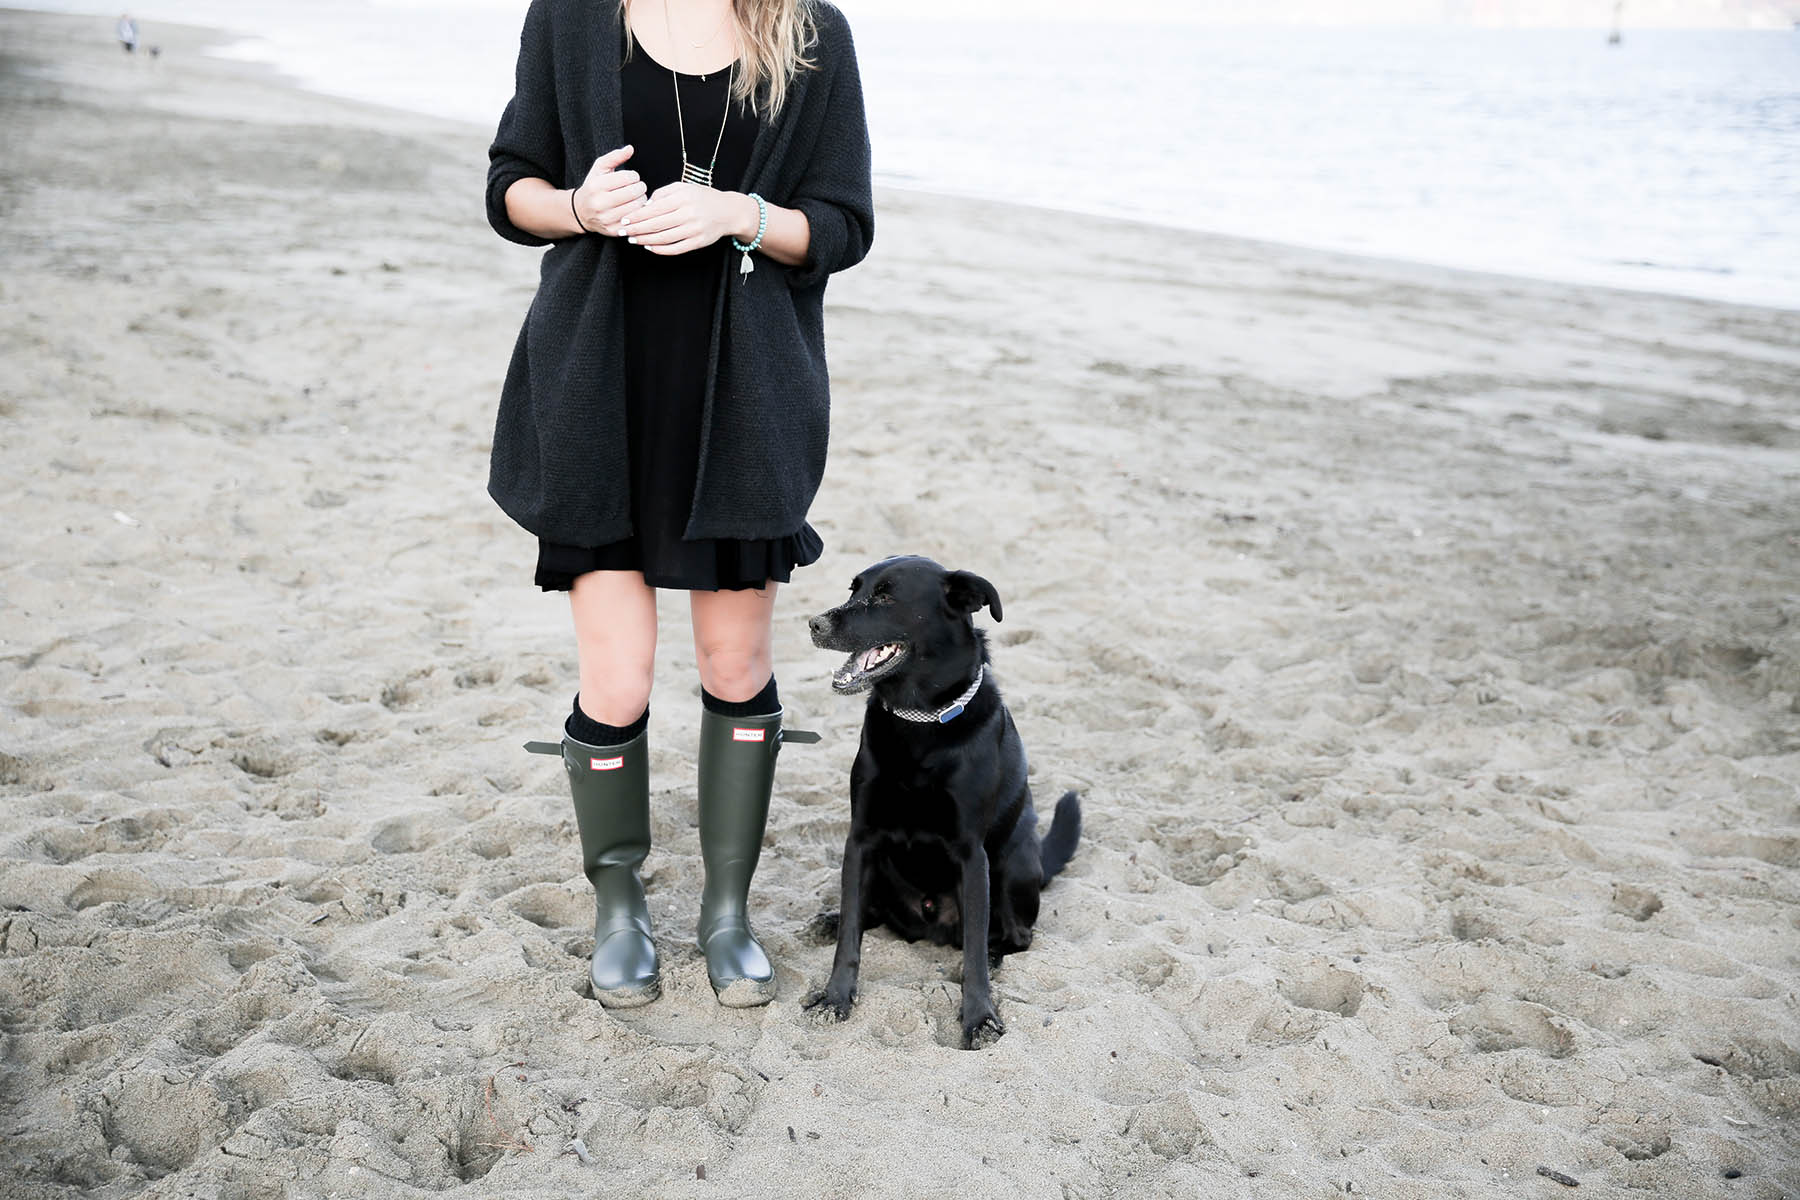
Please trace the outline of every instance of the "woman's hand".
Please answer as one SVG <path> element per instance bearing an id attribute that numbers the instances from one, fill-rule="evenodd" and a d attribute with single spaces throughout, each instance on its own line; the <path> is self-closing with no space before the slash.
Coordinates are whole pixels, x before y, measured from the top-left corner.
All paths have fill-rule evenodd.
<path id="1" fill-rule="evenodd" d="M 580 223 L 587 231 L 619 237 L 625 217 L 644 204 L 646 189 L 636 171 L 618 169 L 633 153 L 632 146 L 623 146 L 602 156 L 595 161 L 583 183 L 574 192 L 572 205 Z"/>
<path id="2" fill-rule="evenodd" d="M 678 255 L 708 246 L 729 235 L 746 242 L 754 238 L 758 221 L 757 206 L 747 195 L 677 181 L 658 190 L 648 202 L 626 216 L 619 226 L 630 242 L 659 255 Z"/>

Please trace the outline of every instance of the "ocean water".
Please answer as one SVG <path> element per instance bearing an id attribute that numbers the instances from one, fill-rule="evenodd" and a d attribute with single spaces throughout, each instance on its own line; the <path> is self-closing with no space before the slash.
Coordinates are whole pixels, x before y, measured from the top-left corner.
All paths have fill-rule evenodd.
<path id="1" fill-rule="evenodd" d="M 861 20 L 848 0 L 858 43 L 878 179 L 890 184 L 1025 203 L 1070 212 L 1068 236 L 1045 253 L 1106 253 L 1085 215 L 1119 215 L 1167 225 L 1403 259 L 1800 309 L 1800 32 L 1631 30 L 1616 48 L 1594 30 L 1307 29 Z M 309 88 L 492 126 L 509 95 L 523 0 L 193 0 L 134 9 L 150 42 L 158 19 L 224 27 L 244 35 L 220 53 L 273 65 Z M 48 0 L 32 7 L 111 12 L 80 1 Z"/>

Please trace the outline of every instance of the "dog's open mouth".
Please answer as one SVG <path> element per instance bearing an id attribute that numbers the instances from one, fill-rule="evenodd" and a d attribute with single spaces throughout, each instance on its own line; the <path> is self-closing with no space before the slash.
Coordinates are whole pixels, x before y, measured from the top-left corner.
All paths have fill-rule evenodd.
<path id="1" fill-rule="evenodd" d="M 838 693 L 852 693 L 862 690 L 897 667 L 907 656 L 906 643 L 895 642 L 880 645 L 852 654 L 833 675 L 832 686 Z"/>

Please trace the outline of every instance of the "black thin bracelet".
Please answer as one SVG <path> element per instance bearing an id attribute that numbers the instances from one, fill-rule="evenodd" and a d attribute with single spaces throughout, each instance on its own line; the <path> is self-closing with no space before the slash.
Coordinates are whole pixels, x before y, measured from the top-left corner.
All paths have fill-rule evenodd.
<path id="1" fill-rule="evenodd" d="M 581 219 L 575 205 L 576 189 L 571 189 L 571 211 L 583 233 L 591 233 L 592 231 L 587 228 Z"/>

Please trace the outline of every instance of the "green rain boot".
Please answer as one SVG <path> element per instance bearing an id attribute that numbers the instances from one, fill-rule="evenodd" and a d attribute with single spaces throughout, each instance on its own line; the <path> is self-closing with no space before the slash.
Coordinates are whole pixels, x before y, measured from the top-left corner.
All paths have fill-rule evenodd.
<path id="1" fill-rule="evenodd" d="M 709 980 L 721 1005 L 738 1008 L 767 1004 L 777 992 L 773 966 L 749 927 L 746 895 L 759 858 L 770 801 L 776 760 L 782 741 L 817 742 L 818 734 L 797 730 L 782 731 L 782 712 L 746 717 L 730 717 L 702 710 L 698 760 L 699 831 L 706 877 L 696 938 L 706 960 Z"/>
<path id="2" fill-rule="evenodd" d="M 660 981 L 645 895 L 637 871 L 650 848 L 647 731 L 621 746 L 592 746 L 565 736 L 561 743 L 531 742 L 525 747 L 533 753 L 560 754 L 570 781 L 582 849 L 584 871 L 595 892 L 594 948 L 590 963 L 590 979 L 595 999 L 608 1008 L 627 1008 L 649 1003 L 660 995 Z"/>

